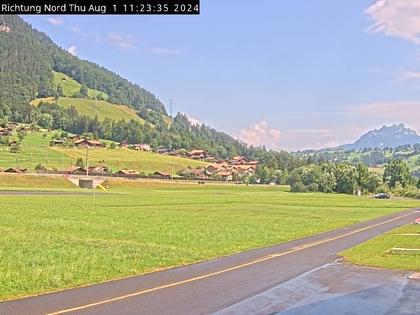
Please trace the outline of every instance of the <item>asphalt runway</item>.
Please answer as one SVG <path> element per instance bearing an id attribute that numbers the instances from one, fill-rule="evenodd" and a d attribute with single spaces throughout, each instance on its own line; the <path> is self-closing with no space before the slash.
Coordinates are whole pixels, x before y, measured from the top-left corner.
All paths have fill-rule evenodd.
<path id="1" fill-rule="evenodd" d="M 292 280 L 336 261 L 338 252 L 365 241 L 396 227 L 412 222 L 420 215 L 416 210 L 411 209 L 406 211 L 364 222 L 353 226 L 332 231 L 277 245 L 249 251 L 204 262 L 114 281 L 7 302 L 0 303 L 0 314 L 161 314 L 206 314 L 226 311 L 270 290 L 283 285 Z M 266 314 L 261 307 L 245 312 L 247 314 Z M 234 311 L 235 315 L 243 313 Z"/>

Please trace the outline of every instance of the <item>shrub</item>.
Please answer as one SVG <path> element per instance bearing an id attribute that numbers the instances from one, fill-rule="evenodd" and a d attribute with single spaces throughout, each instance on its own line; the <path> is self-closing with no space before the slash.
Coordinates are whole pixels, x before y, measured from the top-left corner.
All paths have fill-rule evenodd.
<path id="1" fill-rule="evenodd" d="M 47 171 L 47 168 L 41 164 L 39 164 L 35 166 L 35 171 L 38 172 L 43 172 Z"/>
<path id="2" fill-rule="evenodd" d="M 306 186 L 301 182 L 299 181 L 292 183 L 290 187 L 292 192 L 306 192 L 307 190 Z"/>

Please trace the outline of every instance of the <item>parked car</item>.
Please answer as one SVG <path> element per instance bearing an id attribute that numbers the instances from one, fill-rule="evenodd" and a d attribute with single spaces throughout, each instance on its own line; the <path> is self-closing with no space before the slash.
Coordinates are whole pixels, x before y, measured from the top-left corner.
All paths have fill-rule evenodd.
<path id="1" fill-rule="evenodd" d="M 390 199 L 390 195 L 385 193 L 378 193 L 373 196 L 376 199 Z"/>
<path id="2" fill-rule="evenodd" d="M 419 218 L 415 219 L 414 224 L 419 224 L 420 226 L 420 216 Z"/>

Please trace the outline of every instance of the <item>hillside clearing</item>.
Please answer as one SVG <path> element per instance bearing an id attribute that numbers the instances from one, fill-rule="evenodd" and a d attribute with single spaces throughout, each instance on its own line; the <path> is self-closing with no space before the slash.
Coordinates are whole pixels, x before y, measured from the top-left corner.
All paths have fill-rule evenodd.
<path id="1" fill-rule="evenodd" d="M 74 106 L 81 115 L 85 115 L 92 118 L 97 115 L 100 122 L 106 118 L 117 121 L 124 119 L 128 121 L 132 119 L 139 122 L 144 123 L 144 120 L 138 116 L 134 110 L 126 106 L 122 105 L 118 105 L 112 104 L 106 101 L 92 100 L 93 99 L 72 98 L 60 97 L 58 101 L 58 105 L 67 108 Z"/>
<path id="2" fill-rule="evenodd" d="M 132 120 L 132 119 L 141 123 L 144 123 L 144 120 L 136 114 L 134 110 L 124 105 L 118 105 L 110 103 L 106 101 L 102 101 L 90 99 L 76 98 L 61 97 L 57 100 L 52 97 L 45 98 L 33 99 L 30 103 L 33 106 L 38 106 L 41 102 L 49 104 L 57 104 L 65 108 L 75 107 L 75 108 L 79 114 L 87 116 L 93 119 L 96 115 L 100 121 L 102 121 L 107 118 L 111 120 L 119 121 L 123 119 L 127 121 Z"/>
<path id="3" fill-rule="evenodd" d="M 62 73 L 53 71 L 53 89 L 55 90 L 59 84 L 61 86 L 63 90 L 64 96 L 68 97 L 72 97 L 74 94 L 79 92 L 81 87 L 81 84 L 75 80 L 68 76 Z M 96 98 L 100 93 L 105 101 L 109 97 L 106 93 L 93 89 L 88 88 L 88 97 L 92 98 Z"/>

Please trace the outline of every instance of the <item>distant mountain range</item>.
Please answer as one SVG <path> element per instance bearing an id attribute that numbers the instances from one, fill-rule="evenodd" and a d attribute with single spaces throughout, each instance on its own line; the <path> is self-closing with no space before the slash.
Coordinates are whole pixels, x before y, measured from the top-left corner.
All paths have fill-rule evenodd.
<path id="1" fill-rule="evenodd" d="M 379 148 L 390 147 L 394 148 L 403 145 L 413 145 L 420 142 L 420 137 L 415 131 L 407 127 L 402 123 L 389 126 L 383 126 L 382 128 L 369 131 L 361 136 L 357 141 L 352 144 L 348 144 L 340 146 L 339 149 L 351 150 L 355 149 L 372 148 Z"/>

